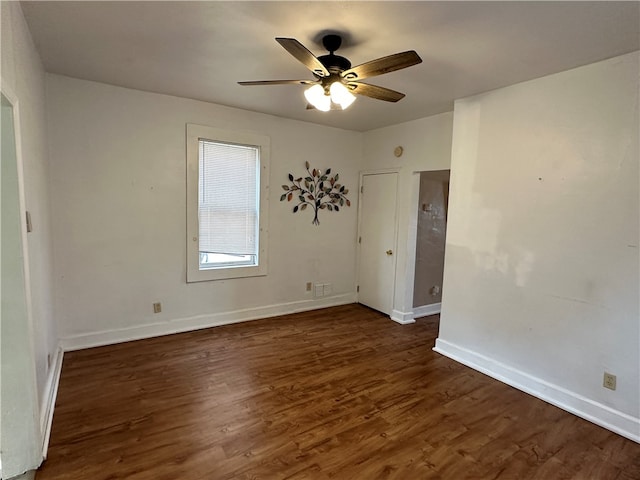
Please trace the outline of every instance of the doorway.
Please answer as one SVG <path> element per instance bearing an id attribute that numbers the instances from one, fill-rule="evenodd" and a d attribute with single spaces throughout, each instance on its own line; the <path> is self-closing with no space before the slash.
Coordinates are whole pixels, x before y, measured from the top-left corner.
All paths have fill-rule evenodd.
<path id="1" fill-rule="evenodd" d="M 442 287 L 448 206 L 450 170 L 445 170 L 420 172 L 416 245 L 416 254 L 413 299 L 413 311 L 418 315 L 439 313 L 442 294 Z"/>
<path id="2" fill-rule="evenodd" d="M 358 274 L 358 302 L 383 313 L 390 315 L 393 308 L 396 262 L 396 229 L 398 172 L 370 173 L 362 174 L 359 203 Z"/>

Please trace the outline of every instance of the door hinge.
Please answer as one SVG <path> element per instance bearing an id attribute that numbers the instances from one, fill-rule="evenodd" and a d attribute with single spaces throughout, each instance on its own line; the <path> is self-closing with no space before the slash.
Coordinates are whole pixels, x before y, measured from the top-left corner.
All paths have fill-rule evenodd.
<path id="1" fill-rule="evenodd" d="M 359 284 L 356 288 L 356 292 L 359 293 L 360 289 L 360 288 Z"/>
<path id="2" fill-rule="evenodd" d="M 360 191 L 361 195 L 363 192 L 363 186 L 361 186 Z"/>
<path id="3" fill-rule="evenodd" d="M 361 244 L 361 235 L 358 240 L 358 243 Z"/>
<path id="4" fill-rule="evenodd" d="M 27 211 L 25 212 L 26 220 L 26 231 L 28 232 L 32 232 L 33 229 L 32 224 L 30 213 L 31 212 Z"/>

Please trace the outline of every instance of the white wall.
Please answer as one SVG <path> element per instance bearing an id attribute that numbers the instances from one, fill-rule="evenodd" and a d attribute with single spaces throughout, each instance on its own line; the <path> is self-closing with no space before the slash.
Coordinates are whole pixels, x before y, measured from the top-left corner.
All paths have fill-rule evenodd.
<path id="1" fill-rule="evenodd" d="M 319 227 L 311 224 L 314 215 L 309 211 L 292 213 L 292 204 L 278 201 L 289 172 L 301 175 L 306 160 L 315 168 L 332 168 L 355 193 L 360 168 L 362 134 L 190 100 L 122 88 L 55 75 L 47 75 L 48 115 L 51 160 L 56 274 L 55 309 L 66 348 L 75 348 L 323 306 L 355 301 L 356 195 L 352 197 L 352 206 L 337 212 L 321 212 Z M 186 284 L 185 124 L 189 123 L 250 131 L 271 137 L 269 228 L 269 271 L 268 276 Z M 304 288 L 307 281 L 333 283 L 333 296 L 317 300 Z M 163 312 L 154 315 L 152 302 L 162 302 Z"/>
<path id="2" fill-rule="evenodd" d="M 18 107 L 24 180 L 25 208 L 30 211 L 34 229 L 28 234 L 29 272 L 33 326 L 33 336 L 35 375 L 42 420 L 46 421 L 46 413 L 49 408 L 53 370 L 48 365 L 48 355 L 55 359 L 57 344 L 57 331 L 53 315 L 52 278 L 52 246 L 50 221 L 46 136 L 44 70 L 34 46 L 18 2 L 1 2 L 1 64 L 2 88 L 13 96 Z M 21 382 L 28 382 L 28 378 L 22 378 Z M 23 406 L 28 407 L 26 398 Z M 3 388 L 7 385 L 3 379 Z"/>
<path id="3" fill-rule="evenodd" d="M 437 350 L 640 442 L 640 336 L 638 300 L 639 290 L 639 192 L 638 52 L 455 102 L 450 202 L 441 322 Z M 617 391 L 602 388 L 604 370 L 617 375 Z"/>
<path id="4" fill-rule="evenodd" d="M 55 354 L 57 343 L 57 333 L 53 315 L 52 282 L 52 249 L 50 216 L 45 114 L 45 99 L 44 70 L 34 46 L 18 2 L 2 2 L 2 77 L 4 84 L 14 92 L 20 104 L 20 117 L 22 137 L 22 154 L 24 162 L 24 176 L 26 208 L 30 211 L 34 229 L 28 236 L 29 244 L 31 289 L 32 293 L 32 305 L 36 334 L 35 342 L 36 348 L 37 381 L 40 395 L 43 395 L 48 372 L 47 356 Z"/>
<path id="5" fill-rule="evenodd" d="M 453 112 L 442 114 L 370 131 L 364 134 L 364 157 L 363 170 L 392 169 L 400 169 L 398 196 L 398 232 L 396 281 L 392 318 L 403 323 L 413 321 L 413 292 L 415 268 L 417 219 L 420 171 L 445 170 L 450 168 Z M 396 157 L 393 150 L 398 146 L 404 147 L 402 157 Z"/>

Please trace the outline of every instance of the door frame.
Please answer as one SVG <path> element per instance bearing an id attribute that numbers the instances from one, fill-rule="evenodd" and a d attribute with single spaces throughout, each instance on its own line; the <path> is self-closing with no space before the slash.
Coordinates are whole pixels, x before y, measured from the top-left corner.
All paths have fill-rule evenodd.
<path id="1" fill-rule="evenodd" d="M 35 353 L 35 330 L 33 316 L 28 237 L 26 221 L 26 201 L 24 175 L 24 158 L 22 148 L 22 130 L 19 98 L 2 76 L 0 79 L 0 93 L 10 102 L 12 112 L 16 158 L 15 158 L 17 174 L 18 204 L 20 220 L 20 230 L 23 270 L 24 292 L 28 342 L 25 346 L 29 351 L 28 368 L 33 374 L 31 379 L 24 379 L 31 384 L 36 396 L 33 407 L 34 426 L 37 444 L 31 446 L 33 452 L 25 452 L 25 457 L 22 461 L 26 469 L 38 467 L 44 457 L 44 436 L 41 423 L 41 407 L 38 395 L 38 388 L 36 376 L 37 369 Z"/>
<path id="2" fill-rule="evenodd" d="M 392 297 L 391 312 L 393 312 L 396 303 L 397 265 L 398 222 L 398 214 L 399 210 L 398 199 L 398 188 L 400 184 L 400 168 L 393 168 L 389 169 L 376 169 L 360 171 L 359 178 L 358 197 L 357 232 L 356 279 L 356 300 L 359 300 L 360 269 L 361 261 L 361 245 L 359 240 L 361 236 L 362 226 L 362 201 L 364 177 L 373 175 L 390 174 L 396 174 L 396 193 L 393 223 L 393 244 L 392 248 L 395 253 L 393 260 Z"/>

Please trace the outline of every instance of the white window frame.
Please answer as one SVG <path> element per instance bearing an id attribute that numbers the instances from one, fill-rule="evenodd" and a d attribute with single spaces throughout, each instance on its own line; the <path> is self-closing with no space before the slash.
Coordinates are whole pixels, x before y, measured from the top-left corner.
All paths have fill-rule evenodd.
<path id="1" fill-rule="evenodd" d="M 193 124 L 186 124 L 186 145 L 187 167 L 186 183 L 187 195 L 187 283 L 195 282 L 261 276 L 267 275 L 268 261 L 267 257 L 268 243 L 268 187 L 269 171 L 270 137 L 249 132 L 235 131 Z M 254 146 L 259 148 L 259 222 L 258 265 L 238 265 L 200 270 L 199 265 L 199 225 L 198 221 L 199 143 L 201 139 L 215 142 Z"/>

